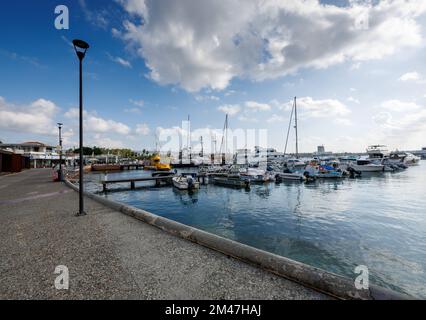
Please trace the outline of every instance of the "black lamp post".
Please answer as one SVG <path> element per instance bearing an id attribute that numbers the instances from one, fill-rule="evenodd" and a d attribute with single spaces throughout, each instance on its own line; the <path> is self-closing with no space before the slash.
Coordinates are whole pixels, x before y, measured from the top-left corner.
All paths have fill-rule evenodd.
<path id="1" fill-rule="evenodd" d="M 62 181 L 62 146 L 62 139 L 61 135 L 62 123 L 57 123 L 59 131 L 59 149 L 60 147 L 59 154 L 59 166 L 58 177 L 58 181 Z"/>
<path id="2" fill-rule="evenodd" d="M 85 56 L 85 54 L 90 45 L 85 42 L 86 41 L 78 40 L 73 40 L 74 48 L 79 59 L 79 149 L 79 176 L 80 174 L 79 181 L 79 211 L 76 216 L 82 216 L 87 214 L 84 212 L 83 191 L 83 104 L 82 89 L 83 91 L 82 84 L 82 62 Z"/>

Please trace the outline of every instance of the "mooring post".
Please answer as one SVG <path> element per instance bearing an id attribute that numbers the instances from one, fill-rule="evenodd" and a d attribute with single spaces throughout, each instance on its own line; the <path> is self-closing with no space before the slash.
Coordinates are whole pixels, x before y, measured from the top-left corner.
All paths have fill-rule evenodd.
<path id="1" fill-rule="evenodd" d="M 107 183 L 103 183 L 103 192 L 106 192 L 107 191 L 106 184 Z"/>
<path id="2" fill-rule="evenodd" d="M 131 181 L 131 188 L 132 190 L 135 189 L 135 181 Z"/>

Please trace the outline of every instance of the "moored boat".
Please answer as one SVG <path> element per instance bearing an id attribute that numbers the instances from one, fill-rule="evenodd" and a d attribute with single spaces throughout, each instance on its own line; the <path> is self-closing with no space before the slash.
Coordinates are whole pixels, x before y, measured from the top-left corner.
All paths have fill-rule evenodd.
<path id="1" fill-rule="evenodd" d="M 199 182 L 195 180 L 194 176 L 188 175 L 179 175 L 181 176 L 173 177 L 172 180 L 173 186 L 180 190 L 189 190 L 198 189 L 199 187 Z"/>
<path id="2" fill-rule="evenodd" d="M 300 181 L 304 181 L 306 180 L 306 176 L 301 172 L 292 172 L 288 171 L 290 172 L 286 172 L 278 173 L 276 175 L 276 179 L 279 180 L 287 180 Z"/>
<path id="3" fill-rule="evenodd" d="M 384 165 L 375 163 L 371 160 L 367 159 L 359 159 L 355 162 L 350 164 L 349 166 L 355 170 L 361 172 L 383 172 L 384 170 Z"/>
<path id="4" fill-rule="evenodd" d="M 121 165 L 117 164 L 92 164 L 91 167 L 91 171 L 114 171 L 121 170 Z"/>
<path id="5" fill-rule="evenodd" d="M 219 185 L 230 186 L 240 188 L 246 187 L 246 188 L 250 186 L 250 181 L 248 180 L 244 180 L 238 175 L 228 174 L 230 175 L 218 176 L 213 177 L 213 181 L 214 183 Z"/>
<path id="6" fill-rule="evenodd" d="M 170 164 L 162 163 L 160 162 L 161 160 L 160 156 L 157 154 L 150 159 L 149 163 L 144 166 L 144 169 L 147 170 L 166 171 L 170 171 L 171 169 L 171 168 Z"/>

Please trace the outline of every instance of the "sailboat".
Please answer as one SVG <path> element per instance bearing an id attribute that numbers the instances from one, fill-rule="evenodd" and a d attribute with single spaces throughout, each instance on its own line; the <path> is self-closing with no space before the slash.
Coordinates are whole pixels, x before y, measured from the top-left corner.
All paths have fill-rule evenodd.
<path id="1" fill-rule="evenodd" d="M 305 181 L 307 178 L 304 173 L 304 169 L 305 165 L 302 161 L 299 160 L 298 149 L 298 136 L 297 115 L 297 99 L 295 96 L 292 109 L 288 128 L 287 133 L 286 142 L 284 152 L 284 157 L 287 150 L 288 141 L 292 120 L 294 113 L 295 119 L 295 125 L 294 125 L 296 137 L 296 155 L 295 159 L 288 159 L 285 163 L 283 172 L 277 173 L 275 177 L 279 180 L 294 180 Z"/>

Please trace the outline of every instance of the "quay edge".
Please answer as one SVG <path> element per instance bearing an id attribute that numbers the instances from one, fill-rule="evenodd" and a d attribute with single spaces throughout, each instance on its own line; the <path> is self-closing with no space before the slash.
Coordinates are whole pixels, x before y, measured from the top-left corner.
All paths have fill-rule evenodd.
<path id="1" fill-rule="evenodd" d="M 180 237 L 258 267 L 310 288 L 338 299 L 349 300 L 411 300 L 415 298 L 376 285 L 370 284 L 368 290 L 357 290 L 354 285 L 354 280 L 281 256 L 259 249 L 210 233 L 154 214 L 144 210 L 113 201 L 89 192 L 84 191 L 84 195 L 110 208 L 135 218 L 176 236 Z M 78 192 L 79 188 L 68 180 L 65 180 L 65 184 L 69 187 Z"/>

